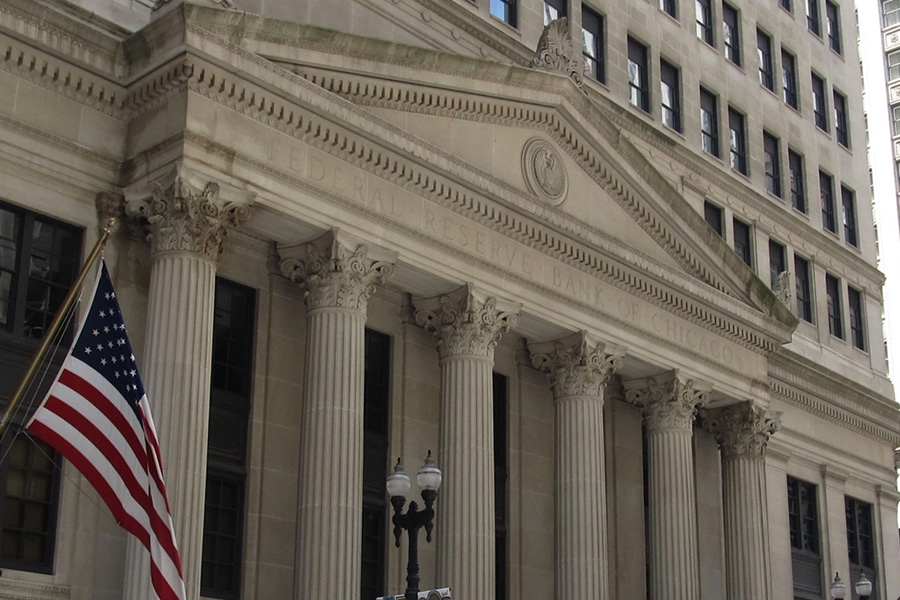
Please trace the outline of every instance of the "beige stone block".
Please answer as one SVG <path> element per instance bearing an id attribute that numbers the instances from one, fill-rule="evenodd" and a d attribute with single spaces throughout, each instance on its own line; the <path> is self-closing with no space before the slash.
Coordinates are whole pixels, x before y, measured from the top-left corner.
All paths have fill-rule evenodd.
<path id="1" fill-rule="evenodd" d="M 261 516 L 289 521 L 296 519 L 298 474 L 274 468 L 265 468 L 263 472 L 263 477 L 261 482 L 262 492 L 260 511 Z"/>
<path id="2" fill-rule="evenodd" d="M 304 370 L 304 351 L 305 345 L 302 341 L 295 338 L 290 338 L 274 333 L 270 338 L 268 376 L 277 378 L 294 383 L 300 383 Z"/>
<path id="3" fill-rule="evenodd" d="M 78 137 L 78 143 L 93 150 L 118 158 L 124 158 L 126 124 L 122 121 L 118 120 L 103 113 L 86 107 L 81 107 L 80 114 Z"/>
<path id="4" fill-rule="evenodd" d="M 314 549 L 296 549 L 296 520 L 280 519 L 263 515 L 260 519 L 260 544 L 259 549 L 260 573 L 264 571 L 266 565 L 293 565 L 295 560 L 295 552 L 306 551 L 314 551 Z"/>
<path id="5" fill-rule="evenodd" d="M 269 378 L 267 383 L 268 391 L 265 407 L 265 414 L 254 415 L 254 419 L 258 418 L 277 423 L 281 426 L 300 430 L 303 401 L 303 393 L 301 385 L 275 378 Z"/>
<path id="6" fill-rule="evenodd" d="M 0 113 L 9 115 L 13 114 L 15 110 L 18 85 L 19 80 L 15 77 L 6 73 L 0 72 Z"/>
<path id="7" fill-rule="evenodd" d="M 300 437 L 298 429 L 284 427 L 274 422 L 267 425 L 264 453 L 268 460 L 270 456 L 271 463 L 267 462 L 263 467 L 277 469 L 287 473 L 297 473 L 299 468 L 299 457 Z"/>
<path id="8" fill-rule="evenodd" d="M 78 139 L 81 113 L 81 105 L 63 96 L 57 95 L 50 91 L 27 82 L 20 81 L 17 87 L 15 116 L 24 122 L 41 130 L 73 141 Z"/>
<path id="9" fill-rule="evenodd" d="M 294 567 L 275 564 L 260 563 L 254 593 L 246 597 L 265 598 L 291 598 L 294 587 Z"/>

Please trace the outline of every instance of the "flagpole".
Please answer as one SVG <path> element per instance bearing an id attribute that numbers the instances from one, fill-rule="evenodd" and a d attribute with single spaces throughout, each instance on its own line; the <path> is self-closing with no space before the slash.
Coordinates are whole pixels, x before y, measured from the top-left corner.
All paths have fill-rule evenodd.
<path id="1" fill-rule="evenodd" d="M 40 345 L 12 396 L 3 415 L 0 419 L 0 438 L 5 433 L 10 421 L 36 372 L 39 365 L 45 356 L 64 319 L 74 302 L 89 272 L 99 256 L 116 220 L 111 218 L 101 232 L 99 237 L 77 277 L 56 313 L 48 329 L 44 334 Z"/>

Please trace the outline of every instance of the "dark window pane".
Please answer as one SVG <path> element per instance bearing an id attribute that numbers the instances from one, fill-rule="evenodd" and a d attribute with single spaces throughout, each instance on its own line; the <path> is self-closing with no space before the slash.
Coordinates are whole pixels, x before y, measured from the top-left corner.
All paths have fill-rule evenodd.
<path id="1" fill-rule="evenodd" d="M 757 29 L 758 51 L 758 66 L 760 83 L 765 87 L 771 90 L 774 89 L 773 62 L 771 44 L 771 37 Z"/>
<path id="2" fill-rule="evenodd" d="M 719 236 L 724 236 L 723 210 L 719 207 L 705 200 L 704 205 L 704 217 L 707 222 Z"/>
<path id="3" fill-rule="evenodd" d="M 629 102 L 647 113 L 650 109 L 649 80 L 648 67 L 648 52 L 646 46 L 629 37 L 628 42 L 628 66 L 629 90 Z"/>
<path id="4" fill-rule="evenodd" d="M 833 180 L 831 176 L 825 173 L 820 171 L 819 178 L 823 226 L 824 229 L 833 233 L 837 232 L 835 213 L 835 206 Z"/>
<path id="5" fill-rule="evenodd" d="M 770 239 L 769 244 L 770 279 L 773 290 L 777 287 L 781 274 L 786 271 L 786 251 L 783 245 L 775 241 Z"/>
<path id="6" fill-rule="evenodd" d="M 829 45 L 836 53 L 842 53 L 842 44 L 839 11 L 839 7 L 832 2 L 826 0 L 826 20 L 828 41 Z"/>
<path id="7" fill-rule="evenodd" d="M 544 0 L 544 8 L 543 13 L 545 26 L 554 20 L 567 16 L 567 11 L 566 0 Z"/>
<path id="8" fill-rule="evenodd" d="M 835 134 L 838 142 L 845 147 L 849 147 L 849 127 L 847 117 L 846 97 L 835 90 L 833 96 L 833 100 L 835 120 Z"/>
<path id="9" fill-rule="evenodd" d="M 801 156 L 789 148 L 788 154 L 789 164 L 789 178 L 791 199 L 792 207 L 803 213 L 807 213 L 807 204 L 805 184 L 805 177 L 803 167 L 803 160 Z"/>
<path id="10" fill-rule="evenodd" d="M 208 471 L 206 488 L 202 562 L 201 563 L 201 594 L 212 598 L 235 599 L 240 597 L 243 500 L 244 495 L 243 478 L 235 477 L 213 471 Z"/>
<path id="11" fill-rule="evenodd" d="M 700 105 L 701 139 L 702 149 L 707 153 L 717 157 L 719 156 L 719 141 L 717 103 L 717 99 L 715 95 L 701 88 L 700 93 Z"/>
<path id="12" fill-rule="evenodd" d="M 831 335 L 843 339 L 844 337 L 843 329 L 841 300 L 839 280 L 830 274 L 826 274 L 826 288 L 827 308 L 829 323 L 829 331 Z"/>
<path id="13" fill-rule="evenodd" d="M 766 188 L 768 192 L 778 197 L 782 197 L 781 176 L 780 149 L 779 139 L 764 131 L 764 161 L 766 181 Z"/>
<path id="14" fill-rule="evenodd" d="M 816 35 L 820 35 L 821 31 L 819 13 L 818 0 L 806 0 L 806 8 L 808 28 L 810 31 Z"/>
<path id="15" fill-rule="evenodd" d="M 723 37 L 726 59 L 737 65 L 741 65 L 740 34 L 739 13 L 735 8 L 724 2 L 722 6 L 723 16 Z"/>
<path id="16" fill-rule="evenodd" d="M 813 323 L 810 265 L 809 261 L 795 255 L 794 261 L 795 269 L 795 282 L 798 317 L 808 322 Z"/>
<path id="17" fill-rule="evenodd" d="M 825 83 L 823 79 L 814 73 L 811 76 L 813 98 L 814 118 L 817 127 L 824 131 L 828 131 L 827 102 L 825 95 Z"/>
<path id="18" fill-rule="evenodd" d="M 783 94 L 785 103 L 794 108 L 799 108 L 799 96 L 797 88 L 796 65 L 796 61 L 795 56 L 784 50 L 782 51 Z"/>
<path id="19" fill-rule="evenodd" d="M 843 185 L 841 186 L 842 208 L 842 214 L 845 242 L 854 246 L 858 246 L 858 234 L 855 203 L 855 194 Z"/>
<path id="20" fill-rule="evenodd" d="M 679 71 L 677 67 L 661 59 L 660 64 L 661 94 L 661 111 L 663 124 L 676 131 L 681 131 L 681 103 L 680 96 Z"/>
<path id="21" fill-rule="evenodd" d="M 736 252 L 746 264 L 752 267 L 753 260 L 751 239 L 752 229 L 750 225 L 737 219 L 733 219 L 734 241 L 734 247 Z"/>
<path id="22" fill-rule="evenodd" d="M 745 175 L 748 173 L 747 164 L 747 157 L 744 122 L 744 115 L 732 108 L 729 108 L 729 131 L 730 161 L 731 167 L 735 170 Z"/>
<path id="23" fill-rule="evenodd" d="M 677 7 L 676 0 L 659 0 L 659 8 L 674 18 L 678 17 L 677 16 Z"/>
<path id="24" fill-rule="evenodd" d="M 605 81 L 604 31 L 603 26 L 603 17 L 586 6 L 582 6 L 582 47 L 585 73 L 601 82 Z"/>
<path id="25" fill-rule="evenodd" d="M 848 294 L 849 314 L 851 333 L 851 340 L 854 346 L 861 350 L 866 350 L 864 320 L 862 300 L 862 295 L 860 291 L 852 287 L 848 286 Z"/>
<path id="26" fill-rule="evenodd" d="M 706 43 L 710 45 L 714 45 L 713 16 L 712 11 L 712 0 L 695 0 L 696 8 L 696 24 L 697 36 Z"/>
<path id="27" fill-rule="evenodd" d="M 517 27 L 517 0 L 490 0 L 490 11 L 492 15 L 514 27 Z"/>

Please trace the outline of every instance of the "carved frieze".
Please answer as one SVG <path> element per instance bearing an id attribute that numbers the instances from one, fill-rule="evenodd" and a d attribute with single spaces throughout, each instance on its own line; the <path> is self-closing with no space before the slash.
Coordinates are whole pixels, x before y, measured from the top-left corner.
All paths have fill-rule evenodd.
<path id="1" fill-rule="evenodd" d="M 749 401 L 738 404 L 703 412 L 703 427 L 714 435 L 724 458 L 745 456 L 754 457 L 764 457 L 769 438 L 780 428 L 780 415 L 753 405 Z"/>
<path id="2" fill-rule="evenodd" d="M 579 87 L 583 85 L 584 62 L 580 51 L 576 53 L 569 35 L 568 22 L 567 18 L 563 17 L 552 21 L 544 28 L 538 43 L 532 63 L 532 67 L 563 74 L 568 77 Z"/>
<path id="3" fill-rule="evenodd" d="M 593 339 L 586 332 L 582 331 L 562 339 L 529 346 L 534 367 L 550 374 L 554 397 L 558 399 L 571 396 L 590 396 L 602 398 L 604 389 L 610 378 L 622 365 L 624 360 L 624 349 L 607 345 Z"/>
<path id="4" fill-rule="evenodd" d="M 568 178 L 562 158 L 551 144 L 539 138 L 533 138 L 524 145 L 522 153 L 522 166 L 524 178 L 529 189 L 532 193 L 554 205 L 559 205 L 564 201 L 568 187 Z"/>
<path id="5" fill-rule="evenodd" d="M 453 356 L 475 356 L 492 358 L 495 348 L 504 333 L 516 324 L 522 305 L 493 297 L 488 297 L 467 284 L 450 293 L 432 298 L 414 299 L 418 324 L 438 337 L 438 351 L 441 359 Z"/>
<path id="6" fill-rule="evenodd" d="M 625 382 L 626 400 L 642 410 L 648 431 L 668 429 L 690 430 L 698 409 L 706 404 L 711 385 L 685 376 L 674 371 L 662 376 Z"/>
<path id="7" fill-rule="evenodd" d="M 167 252 L 183 252 L 194 253 L 215 262 L 222 249 L 223 243 L 229 229 L 237 226 L 248 218 L 255 194 L 230 188 L 223 194 L 223 187 L 214 181 L 197 184 L 198 178 L 188 174 L 185 169 L 176 169 L 171 175 L 147 183 L 125 189 L 125 211 L 127 216 L 142 222 L 147 238 L 151 243 L 151 252 L 154 256 Z"/>
<path id="8" fill-rule="evenodd" d="M 358 311 L 365 314 L 369 298 L 378 285 L 382 284 L 392 275 L 397 253 L 369 246 L 339 230 L 332 230 L 310 243 L 279 249 L 281 270 L 284 275 L 305 288 L 307 307 L 311 310 L 323 308 L 342 308 Z"/>

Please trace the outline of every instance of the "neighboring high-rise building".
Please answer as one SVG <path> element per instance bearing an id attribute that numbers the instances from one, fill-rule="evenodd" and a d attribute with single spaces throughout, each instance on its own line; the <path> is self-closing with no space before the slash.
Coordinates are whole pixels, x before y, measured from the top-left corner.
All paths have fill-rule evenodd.
<path id="1" fill-rule="evenodd" d="M 0 0 L 0 398 L 6 399 L 103 222 L 119 219 L 105 252 L 154 411 L 189 599 L 331 598 L 368 600 L 405 589 L 406 541 L 396 550 L 384 480 L 399 455 L 411 473 L 430 449 L 443 471 L 432 544 L 418 540 L 423 588 L 451 587 L 455 599 L 774 600 L 827 598 L 836 572 L 849 587 L 866 575 L 880 600 L 900 595 L 895 449 L 900 443 L 900 415 L 889 379 L 881 328 L 884 277 L 877 267 L 854 5 L 830 0 L 192 0 Z M 149 561 L 117 526 L 82 477 L 42 445 L 12 434 L 0 442 L 0 598 L 148 598 Z M 886 25 L 900 12 L 891 0 L 883 4 Z"/>

